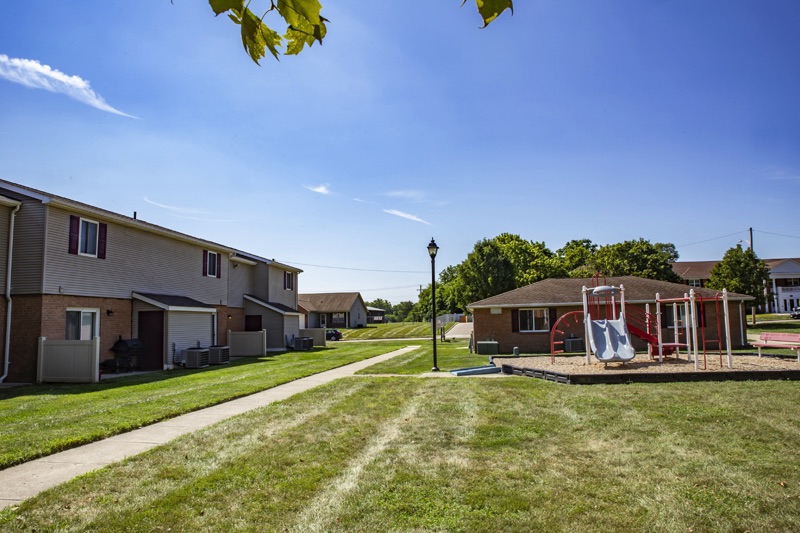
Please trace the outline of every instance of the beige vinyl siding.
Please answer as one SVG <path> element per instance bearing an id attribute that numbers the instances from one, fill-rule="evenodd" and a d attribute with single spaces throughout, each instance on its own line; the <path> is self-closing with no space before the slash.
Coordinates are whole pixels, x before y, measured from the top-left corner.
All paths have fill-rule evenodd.
<path id="1" fill-rule="evenodd" d="M 8 243 L 10 220 L 10 215 L 13 209 L 12 207 L 0 206 L 0 294 L 5 294 L 7 265 L 8 261 Z"/>
<path id="2" fill-rule="evenodd" d="M 228 306 L 235 308 L 244 308 L 244 294 L 254 294 L 253 288 L 255 276 L 254 271 L 256 267 L 240 263 L 232 263 L 231 267 L 228 271 L 229 275 L 229 281 Z M 233 269 L 233 265 L 238 265 L 234 268 Z"/>
<path id="3" fill-rule="evenodd" d="M 68 254 L 69 212 L 52 206 L 48 211 L 46 258 L 47 274 L 44 284 L 44 293 L 129 298 L 132 292 L 155 293 L 186 296 L 208 304 L 227 305 L 227 278 L 229 267 L 227 255 L 222 253 L 221 278 L 202 276 L 203 256 L 203 247 L 157 235 L 134 228 L 102 220 L 108 227 L 107 236 L 106 259 Z"/>
<path id="4" fill-rule="evenodd" d="M 43 237 L 46 223 L 46 207 L 37 201 L 25 201 L 16 216 L 12 273 L 12 294 L 40 294 L 42 290 L 42 282 L 44 259 L 44 241 Z M 4 194 L 12 198 L 11 194 Z"/>
<path id="5" fill-rule="evenodd" d="M 294 280 L 294 289 L 290 290 L 284 289 L 284 276 L 285 270 L 274 266 L 269 266 L 268 284 L 269 296 L 268 301 L 282 304 L 290 307 L 293 309 L 297 309 L 297 289 L 298 285 L 297 274 L 293 272 Z"/>
<path id="6" fill-rule="evenodd" d="M 286 335 L 284 329 L 284 315 L 262 307 L 262 313 L 263 321 L 262 326 L 267 332 L 267 348 L 271 351 L 286 350 Z"/>
<path id="7" fill-rule="evenodd" d="M 209 313 L 202 313 L 175 311 L 170 311 L 167 318 L 168 326 L 168 337 L 169 355 L 172 356 L 172 345 L 174 345 L 178 353 L 185 349 L 197 347 L 198 343 L 202 347 L 207 347 L 213 344 L 213 336 L 212 321 L 215 316 Z"/>

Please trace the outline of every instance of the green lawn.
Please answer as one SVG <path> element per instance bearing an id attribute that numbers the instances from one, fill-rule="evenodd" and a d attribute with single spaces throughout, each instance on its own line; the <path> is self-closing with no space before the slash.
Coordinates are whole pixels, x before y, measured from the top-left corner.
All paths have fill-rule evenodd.
<path id="1" fill-rule="evenodd" d="M 0 468 L 97 440 L 198 409 L 263 390 L 303 377 L 391 351 L 409 342 L 380 342 L 376 343 L 328 344 L 328 348 L 302 352 L 291 352 L 263 358 L 241 358 L 227 365 L 195 370 L 176 370 L 150 373 L 87 384 L 34 385 L 0 390 Z"/>
<path id="2" fill-rule="evenodd" d="M 431 341 L 416 341 L 422 348 L 371 366 L 357 373 L 361 374 L 418 374 L 430 371 L 433 365 L 433 350 Z M 437 364 L 441 371 L 446 372 L 452 370 L 487 365 L 489 361 L 489 356 L 469 353 L 467 339 L 442 341 L 437 343 Z"/>
<path id="3" fill-rule="evenodd" d="M 747 325 L 747 333 L 759 333 L 767 331 L 772 332 L 779 332 L 800 333 L 800 320 L 789 322 L 771 322 L 757 323 L 757 326 Z"/>
<path id="4" fill-rule="evenodd" d="M 340 329 L 343 335 L 343 340 L 391 339 L 418 338 L 431 338 L 432 334 L 430 322 L 400 322 L 398 323 L 372 324 L 362 328 Z M 455 323 L 451 323 L 445 327 L 448 331 Z"/>
<path id="5" fill-rule="evenodd" d="M 669 531 L 800 531 L 800 409 L 800 382 L 739 382 L 569 387 L 529 378 L 479 378 L 355 377 L 340 380 L 276 404 L 242 415 L 57 487 L 0 514 L 0 531 L 19 531 Z"/>

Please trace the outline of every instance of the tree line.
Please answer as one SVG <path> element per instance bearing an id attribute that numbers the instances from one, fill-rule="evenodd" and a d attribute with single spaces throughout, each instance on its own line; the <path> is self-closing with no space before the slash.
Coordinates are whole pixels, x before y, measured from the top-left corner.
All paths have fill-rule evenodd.
<path id="1" fill-rule="evenodd" d="M 621 276 L 628 275 L 671 282 L 680 282 L 681 278 L 671 266 L 679 257 L 675 245 L 670 243 L 654 243 L 642 238 L 605 245 L 594 244 L 590 239 L 572 240 L 553 252 L 544 242 L 526 240 L 515 234 L 503 233 L 495 237 L 481 240 L 460 264 L 447 267 L 439 273 L 436 289 L 437 315 L 465 312 L 468 304 L 548 278 L 588 278 L 599 272 L 607 276 Z M 768 267 L 751 249 L 743 249 L 738 245 L 728 251 L 712 271 L 706 287 L 755 296 L 757 305 L 764 304 L 763 286 L 769 275 Z M 394 305 L 382 298 L 366 304 L 387 310 L 387 321 L 426 321 L 431 319 L 431 286 L 421 289 L 418 303 L 407 301 Z"/>

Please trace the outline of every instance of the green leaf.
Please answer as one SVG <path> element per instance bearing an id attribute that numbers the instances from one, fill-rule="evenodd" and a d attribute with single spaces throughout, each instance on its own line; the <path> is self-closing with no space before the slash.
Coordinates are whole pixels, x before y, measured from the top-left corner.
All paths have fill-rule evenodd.
<path id="1" fill-rule="evenodd" d="M 239 14 L 241 13 L 244 8 L 244 0 L 209 0 L 209 4 L 217 16 L 229 10 L 231 10 Z"/>
<path id="2" fill-rule="evenodd" d="M 321 4 L 316 0 L 278 0 L 277 10 L 288 24 L 287 33 L 283 36 L 287 41 L 286 55 L 296 55 L 307 45 L 312 46 L 315 41 L 322 42 L 327 30 L 324 18 L 320 16 Z"/>
<path id="3" fill-rule="evenodd" d="M 318 0 L 278 0 L 277 7 L 278 11 L 290 26 L 296 26 L 300 25 L 302 21 L 313 26 L 321 24 L 322 18 L 320 14 L 322 6 Z"/>
<path id="4" fill-rule="evenodd" d="M 483 28 L 487 26 L 504 11 L 508 9 L 513 13 L 513 4 L 512 0 L 476 0 L 478 10 L 483 19 L 484 23 Z"/>
<path id="5" fill-rule="evenodd" d="M 273 56 L 279 60 L 279 54 L 277 49 L 281 44 L 281 38 L 279 34 L 264 24 L 263 21 L 247 8 L 245 8 L 241 20 L 241 33 L 243 45 L 253 61 L 259 64 L 259 60 L 266 55 L 266 49 L 269 49 Z"/>

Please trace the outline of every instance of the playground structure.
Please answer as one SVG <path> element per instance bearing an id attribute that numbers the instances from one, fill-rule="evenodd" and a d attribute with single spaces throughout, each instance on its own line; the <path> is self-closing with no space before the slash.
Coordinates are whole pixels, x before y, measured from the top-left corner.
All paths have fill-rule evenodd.
<path id="1" fill-rule="evenodd" d="M 593 352 L 598 360 L 604 363 L 613 362 L 624 362 L 632 360 L 635 356 L 635 350 L 631 343 L 631 338 L 625 318 L 624 286 L 618 287 L 603 285 L 589 289 L 584 286 L 582 291 L 585 334 L 588 341 L 585 346 L 587 365 L 590 361 L 590 354 Z M 619 292 L 619 309 L 617 306 L 616 297 Z M 599 318 L 603 310 L 605 318 Z"/>
<path id="2" fill-rule="evenodd" d="M 700 351 L 702 346 L 703 370 L 707 368 L 707 354 L 714 344 L 719 355 L 719 365 L 723 367 L 723 325 L 728 368 L 732 367 L 731 341 L 728 298 L 726 289 L 712 297 L 702 297 L 692 289 L 681 298 L 661 299 L 659 293 L 655 294 L 655 313 L 651 313 L 650 303 L 646 304 L 644 311 L 635 307 L 625 308 L 624 286 L 615 287 L 601 284 L 601 275 L 595 275 L 592 288 L 583 287 L 583 311 L 571 311 L 558 318 L 551 331 L 551 361 L 555 361 L 555 354 L 565 352 L 569 340 L 576 340 L 574 331 L 582 320 L 585 340 L 586 361 L 588 365 L 592 352 L 600 362 L 628 362 L 636 356 L 631 343 L 631 335 L 647 342 L 649 355 L 662 364 L 665 356 L 675 355 L 680 358 L 680 350 L 684 349 L 689 360 L 694 362 L 695 369 L 699 369 Z M 662 306 L 672 310 L 674 337 L 671 343 L 665 340 L 662 327 Z M 716 339 L 709 338 L 705 304 L 714 301 L 716 325 Z M 570 338 L 565 337 L 571 329 Z"/>

